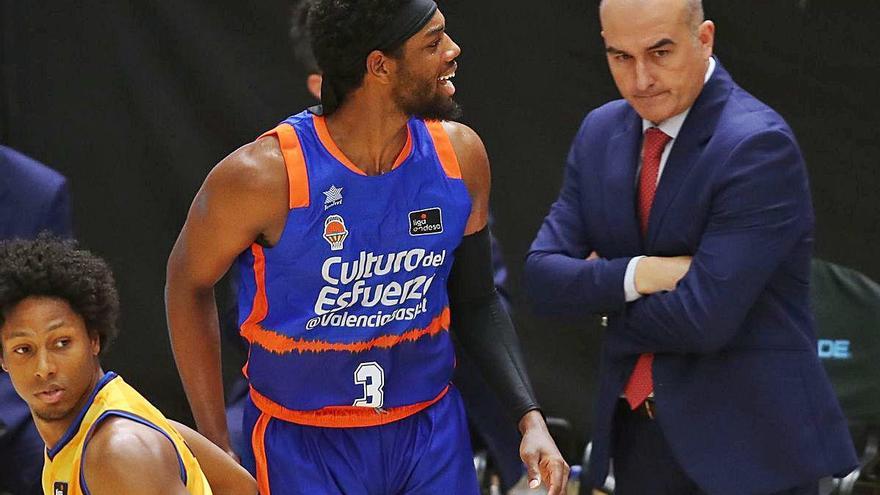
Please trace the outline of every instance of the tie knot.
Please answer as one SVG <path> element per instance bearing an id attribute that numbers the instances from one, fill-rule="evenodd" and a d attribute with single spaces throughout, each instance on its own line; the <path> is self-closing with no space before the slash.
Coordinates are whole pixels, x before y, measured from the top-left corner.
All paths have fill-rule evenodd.
<path id="1" fill-rule="evenodd" d="M 643 148 L 646 157 L 660 157 L 666 145 L 672 138 L 656 127 L 650 127 L 645 131 L 644 144 Z"/>

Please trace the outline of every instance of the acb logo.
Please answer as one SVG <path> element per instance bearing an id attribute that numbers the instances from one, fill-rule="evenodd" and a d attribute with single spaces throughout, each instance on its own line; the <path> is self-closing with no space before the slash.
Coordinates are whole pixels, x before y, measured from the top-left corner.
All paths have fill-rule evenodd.
<path id="1" fill-rule="evenodd" d="M 339 215 L 330 215 L 325 219 L 323 237 L 330 245 L 332 251 L 338 251 L 343 249 L 345 239 L 346 239 L 349 233 L 345 225 L 344 219 Z"/>

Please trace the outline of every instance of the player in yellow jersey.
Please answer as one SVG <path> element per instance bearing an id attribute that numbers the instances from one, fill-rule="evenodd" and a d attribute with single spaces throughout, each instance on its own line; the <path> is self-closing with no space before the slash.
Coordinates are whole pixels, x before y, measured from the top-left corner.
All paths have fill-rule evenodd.
<path id="1" fill-rule="evenodd" d="M 43 236 L 34 241 L 12 241 L 0 243 L 0 353 L 3 369 L 8 371 L 16 392 L 27 402 L 46 448 L 42 485 L 46 495 L 134 495 L 147 494 L 192 495 L 255 494 L 256 482 L 224 452 L 193 431 L 166 419 L 158 410 L 113 372 L 103 372 L 98 358 L 115 336 L 118 301 L 112 273 L 104 261 L 70 242 Z"/>

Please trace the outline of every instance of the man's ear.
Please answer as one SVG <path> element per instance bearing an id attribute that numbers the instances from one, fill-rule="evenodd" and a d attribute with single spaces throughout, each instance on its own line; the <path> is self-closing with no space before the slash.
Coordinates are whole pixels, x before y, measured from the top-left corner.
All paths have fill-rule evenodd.
<path id="1" fill-rule="evenodd" d="M 706 20 L 698 27 L 698 37 L 706 58 L 707 59 L 712 55 L 714 46 L 715 24 L 710 20 Z"/>
<path id="2" fill-rule="evenodd" d="M 99 334 L 96 332 L 89 335 L 90 339 L 90 345 L 93 356 L 96 357 L 100 354 L 101 348 L 101 339 Z"/>
<path id="3" fill-rule="evenodd" d="M 310 93 L 315 98 L 320 101 L 321 97 L 321 88 L 323 80 L 322 75 L 313 73 L 308 76 L 306 82 L 307 88 Z"/>
<path id="4" fill-rule="evenodd" d="M 367 75 L 374 77 L 384 84 L 389 84 L 391 75 L 396 69 L 396 61 L 379 50 L 373 50 L 368 56 L 366 60 Z"/>

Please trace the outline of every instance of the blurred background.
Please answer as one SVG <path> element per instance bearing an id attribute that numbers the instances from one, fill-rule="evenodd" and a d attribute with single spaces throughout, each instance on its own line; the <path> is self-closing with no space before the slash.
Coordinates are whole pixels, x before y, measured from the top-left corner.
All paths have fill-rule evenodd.
<path id="1" fill-rule="evenodd" d="M 294 61 L 288 35 L 291 4 L 286 0 L 144 0 L 38 1 L 0 0 L 0 143 L 18 149 L 65 174 L 71 188 L 75 234 L 85 246 L 108 259 L 117 274 L 122 303 L 121 337 L 105 360 L 105 367 L 120 372 L 169 416 L 191 421 L 171 355 L 164 315 L 165 262 L 197 188 L 213 165 L 233 150 L 312 102 L 306 90 L 304 69 Z M 455 95 L 465 109 L 464 121 L 482 134 L 492 160 L 495 226 L 511 275 L 514 311 L 535 386 L 547 414 L 569 419 L 576 443 L 587 437 L 600 328 L 597 321 L 550 321 L 531 317 L 518 289 L 523 257 L 559 188 L 566 151 L 584 114 L 617 95 L 606 66 L 594 1 L 441 0 L 449 32 L 462 48 Z M 717 22 L 716 54 L 740 85 L 779 111 L 795 129 L 810 171 L 817 222 L 816 256 L 850 267 L 880 280 L 880 132 L 878 122 L 880 67 L 880 8 L 876 2 L 848 0 L 704 0 L 707 17 Z M 231 349 L 226 360 L 228 377 L 236 374 L 240 357 Z"/>

